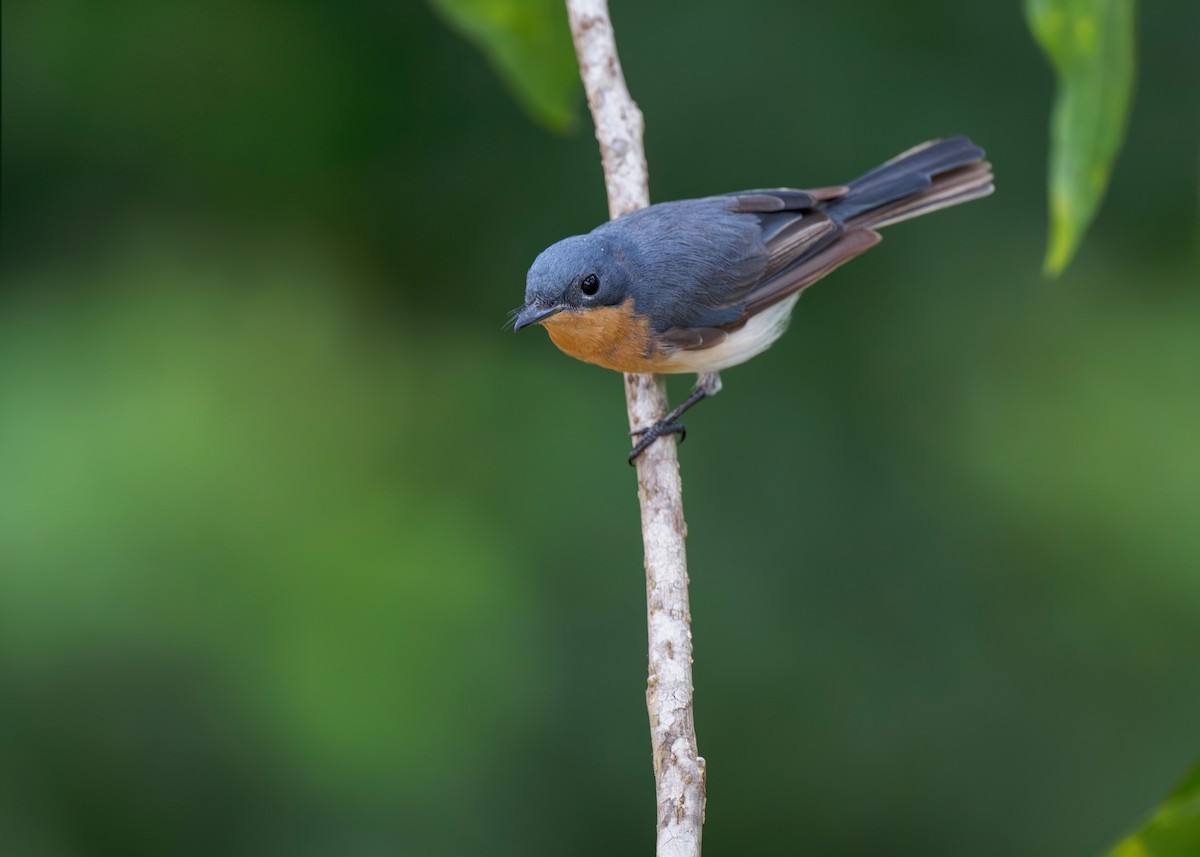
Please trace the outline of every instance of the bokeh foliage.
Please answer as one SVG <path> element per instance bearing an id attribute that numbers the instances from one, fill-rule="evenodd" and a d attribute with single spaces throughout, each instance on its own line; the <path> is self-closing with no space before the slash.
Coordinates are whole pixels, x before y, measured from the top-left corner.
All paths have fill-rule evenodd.
<path id="1" fill-rule="evenodd" d="M 534 119 L 555 130 L 565 130 L 574 126 L 580 89 L 575 59 L 568 33 L 564 4 L 558 0 L 430 0 L 431 6 L 487 56 L 520 103 Z"/>
<path id="2" fill-rule="evenodd" d="M 1098 211 L 1124 138 L 1133 94 L 1135 71 L 1135 0 L 1026 0 L 1026 13 L 1031 31 L 1053 65 L 1059 83 L 1052 115 L 1048 190 L 1050 233 L 1044 265 L 1047 273 L 1058 275 L 1067 267 L 1084 235 Z"/>
<path id="3" fill-rule="evenodd" d="M 1109 857 L 1186 857 L 1200 853 L 1200 763 L 1197 763 L 1140 830 L 1123 840 L 1110 852 Z"/>
<path id="4" fill-rule="evenodd" d="M 644 580 L 619 378 L 560 356 L 537 331 L 515 337 L 501 326 L 539 249 L 606 216 L 600 168 L 592 135 L 552 136 L 531 125 L 479 57 L 421 3 L 54 1 L 3 4 L 0 235 L 0 824 L 6 852 L 34 855 L 293 854 L 535 855 L 635 853 L 650 841 L 653 812 L 644 705 Z M 839 182 L 928 136 L 964 131 L 987 145 L 1002 187 L 991 199 L 889 230 L 883 244 L 807 295 L 786 338 L 752 364 L 728 373 L 722 395 L 696 412 L 682 455 L 686 470 L 701 745 L 710 767 L 709 850 L 858 855 L 1095 855 L 1127 833 L 1197 748 L 1200 550 L 1193 521 L 1200 475 L 1194 367 L 1200 360 L 1195 197 L 1196 57 L 1183 2 L 1144 8 L 1140 105 L 1103 219 L 1058 289 L 1039 281 L 1048 81 L 1018 9 L 1004 4 L 799 4 L 761 0 L 750 7 L 616 3 L 624 66 L 646 116 L 653 196 L 659 200 L 756 186 Z M 713 60 L 715 45 L 753 58 Z"/>

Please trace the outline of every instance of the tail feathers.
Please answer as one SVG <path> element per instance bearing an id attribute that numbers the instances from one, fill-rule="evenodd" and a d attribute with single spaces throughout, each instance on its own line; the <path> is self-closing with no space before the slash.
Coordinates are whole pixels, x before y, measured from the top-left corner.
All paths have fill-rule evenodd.
<path id="1" fill-rule="evenodd" d="M 991 165 L 983 160 L 985 152 L 965 137 L 957 136 L 927 142 L 901 154 L 850 183 L 844 195 L 826 204 L 827 213 L 848 226 L 877 228 L 990 194 L 993 190 Z"/>
<path id="2" fill-rule="evenodd" d="M 879 228 L 988 195 L 994 191 L 993 179 L 990 163 L 978 162 L 935 176 L 926 190 L 903 197 L 890 203 L 870 209 L 849 221 L 850 225 Z"/>

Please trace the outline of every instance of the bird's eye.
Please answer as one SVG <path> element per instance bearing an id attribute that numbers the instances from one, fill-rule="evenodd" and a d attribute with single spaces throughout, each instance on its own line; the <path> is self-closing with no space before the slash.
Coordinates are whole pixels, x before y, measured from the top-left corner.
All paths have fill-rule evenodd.
<path id="1" fill-rule="evenodd" d="M 593 296 L 598 292 L 600 284 L 598 277 L 594 274 L 589 274 L 581 281 L 580 286 L 581 291 L 588 296 Z"/>

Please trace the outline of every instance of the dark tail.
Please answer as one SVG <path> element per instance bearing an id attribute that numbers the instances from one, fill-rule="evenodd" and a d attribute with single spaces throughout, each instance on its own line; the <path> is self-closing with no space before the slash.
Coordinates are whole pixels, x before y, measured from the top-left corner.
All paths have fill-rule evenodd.
<path id="1" fill-rule="evenodd" d="M 849 226 L 877 228 L 991 194 L 993 190 L 991 165 L 984 158 L 985 152 L 964 136 L 954 136 L 927 142 L 908 150 L 850 183 L 844 194 L 826 203 L 825 210 L 837 220 Z"/>

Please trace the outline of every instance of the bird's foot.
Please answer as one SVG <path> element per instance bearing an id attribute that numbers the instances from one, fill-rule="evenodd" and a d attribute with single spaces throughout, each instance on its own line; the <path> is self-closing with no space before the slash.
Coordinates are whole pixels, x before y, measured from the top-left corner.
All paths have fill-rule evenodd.
<path id="1" fill-rule="evenodd" d="M 628 457 L 628 463 L 632 466 L 640 455 L 658 438 L 670 434 L 680 434 L 679 444 L 686 438 L 686 429 L 679 420 L 682 415 L 700 400 L 721 390 L 721 381 L 718 373 L 703 373 L 698 376 L 696 385 L 685 401 L 647 428 L 630 431 L 630 436 L 641 436 Z"/>
<path id="2" fill-rule="evenodd" d="M 640 436 L 638 441 L 633 448 L 628 457 L 628 462 L 631 466 L 635 464 L 637 458 L 652 444 L 660 437 L 671 434 L 680 434 L 679 442 L 682 443 L 686 436 L 686 428 L 682 423 L 668 417 L 658 421 L 646 428 L 629 431 L 630 436 Z"/>

